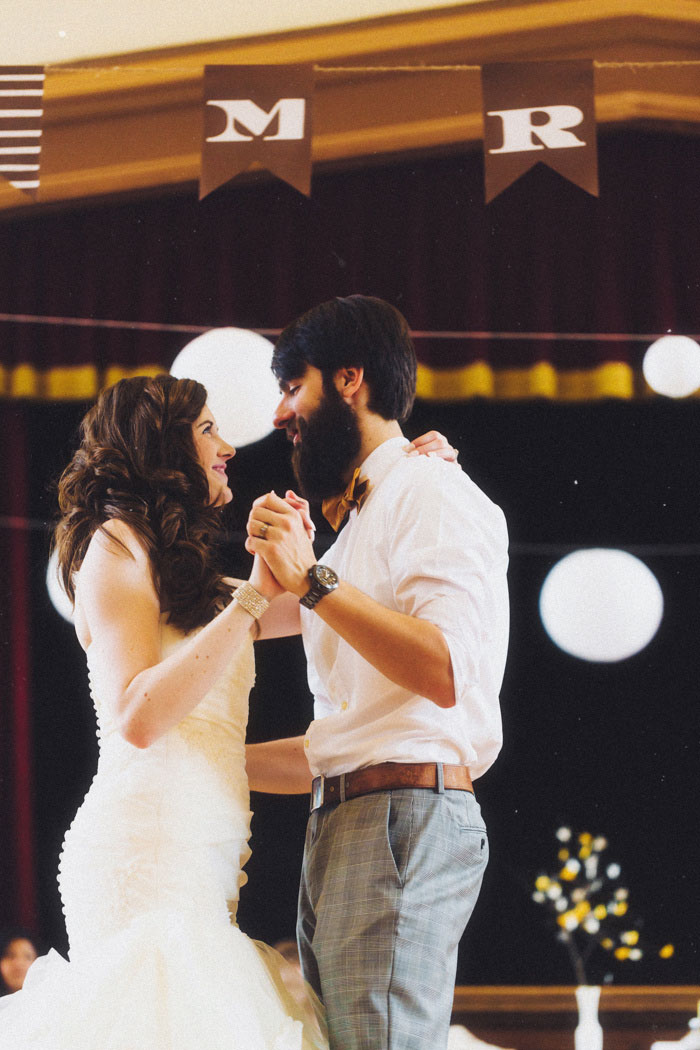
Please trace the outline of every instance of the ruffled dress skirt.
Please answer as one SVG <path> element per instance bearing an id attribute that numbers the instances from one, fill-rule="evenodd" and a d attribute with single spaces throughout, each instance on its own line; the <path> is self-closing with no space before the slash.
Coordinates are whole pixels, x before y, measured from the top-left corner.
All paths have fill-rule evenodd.
<path id="1" fill-rule="evenodd" d="M 115 732 L 103 729 L 97 776 L 65 839 L 58 878 L 70 942 L 69 962 L 54 951 L 33 963 L 21 991 L 0 1000 L 0 1050 L 327 1050 L 320 1009 L 312 994 L 301 1004 L 286 990 L 283 959 L 273 950 L 246 937 L 235 924 L 235 911 L 248 849 L 250 815 L 243 746 L 245 724 L 240 693 L 248 694 L 239 669 L 226 688 L 147 750 L 134 749 Z"/>

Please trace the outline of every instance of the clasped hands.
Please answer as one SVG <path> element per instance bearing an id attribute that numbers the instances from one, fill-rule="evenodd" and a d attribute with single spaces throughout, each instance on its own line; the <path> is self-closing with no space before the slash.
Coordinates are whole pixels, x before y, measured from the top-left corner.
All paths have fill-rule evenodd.
<path id="1" fill-rule="evenodd" d="M 272 491 L 256 499 L 252 506 L 247 525 L 246 549 L 256 557 L 250 581 L 260 592 L 271 598 L 287 590 L 301 598 L 309 589 L 308 570 L 316 561 L 313 546 L 315 528 L 310 516 L 308 502 L 289 489 L 283 498 Z"/>
<path id="2" fill-rule="evenodd" d="M 270 599 L 286 591 L 302 598 L 309 589 L 308 571 L 316 562 L 313 546 L 315 527 L 310 515 L 308 502 L 291 490 L 287 490 L 284 499 L 272 491 L 255 500 L 248 518 L 246 548 L 255 558 L 250 582 L 261 594 Z M 409 455 L 434 455 L 456 464 L 458 453 L 440 432 L 430 431 L 413 441 L 406 450 Z"/>

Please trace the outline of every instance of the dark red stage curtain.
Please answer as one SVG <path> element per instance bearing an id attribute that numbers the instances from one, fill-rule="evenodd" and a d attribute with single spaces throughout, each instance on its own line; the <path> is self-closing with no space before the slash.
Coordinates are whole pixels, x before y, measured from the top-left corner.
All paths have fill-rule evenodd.
<path id="1" fill-rule="evenodd" d="M 485 207 L 482 158 L 477 152 L 315 176 L 310 200 L 275 180 L 225 187 L 198 203 L 195 189 L 155 200 L 88 206 L 76 211 L 25 216 L 0 227 L 0 309 L 4 313 L 188 325 L 279 328 L 308 307 L 330 296 L 358 291 L 379 295 L 399 305 L 416 331 L 483 332 L 479 339 L 418 339 L 421 395 L 443 400 L 477 395 L 504 398 L 543 396 L 563 400 L 607 396 L 632 397 L 645 393 L 639 367 L 646 343 L 595 339 L 595 333 L 700 332 L 700 257 L 696 218 L 700 211 L 700 137 L 625 130 L 600 134 L 600 199 L 593 198 L 544 167 L 536 168 Z M 105 382 L 130 369 L 166 367 L 189 337 L 186 333 L 46 326 L 0 322 L 0 390 L 11 396 L 90 397 Z M 591 333 L 587 341 L 538 338 L 537 333 Z M 488 332 L 534 333 L 530 339 L 490 340 Z"/>
<path id="2" fill-rule="evenodd" d="M 30 620 L 30 547 L 27 527 L 29 476 L 27 470 L 25 418 L 21 404 L 0 405 L 0 451 L 3 468 L 0 520 L 0 579 L 3 591 L 1 607 L 0 678 L 3 687 L 0 707 L 0 823 L 2 844 L 0 850 L 0 925 L 20 925 L 36 929 L 36 883 L 33 834 L 32 748 Z"/>

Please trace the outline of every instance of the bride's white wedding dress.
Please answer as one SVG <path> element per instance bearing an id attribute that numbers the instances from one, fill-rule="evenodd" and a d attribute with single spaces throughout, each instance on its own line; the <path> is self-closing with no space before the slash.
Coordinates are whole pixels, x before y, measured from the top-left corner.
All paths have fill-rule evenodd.
<path id="1" fill-rule="evenodd" d="M 99 670 L 88 662 L 92 694 L 97 713 L 100 756 L 94 781 L 66 836 L 60 864 L 59 881 L 70 945 L 69 962 L 53 951 L 32 965 L 22 991 L 0 1000 L 0 1050 L 317 1050 L 328 1045 L 286 990 L 280 978 L 277 953 L 246 937 L 234 924 L 239 888 L 246 880 L 241 870 L 249 855 L 250 810 L 244 747 L 249 692 L 255 678 L 252 640 L 235 654 L 227 671 L 190 715 L 145 750 L 126 743 L 101 700 Z M 162 622 L 163 657 L 184 640 L 184 635 Z"/>

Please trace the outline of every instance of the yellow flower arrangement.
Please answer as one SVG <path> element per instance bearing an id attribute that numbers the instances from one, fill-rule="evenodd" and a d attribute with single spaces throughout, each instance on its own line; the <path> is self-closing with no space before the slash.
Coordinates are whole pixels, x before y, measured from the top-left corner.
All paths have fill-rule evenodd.
<path id="1" fill-rule="evenodd" d="M 539 873 L 534 882 L 533 900 L 550 908 L 554 915 L 558 939 L 566 946 L 579 984 L 587 984 L 586 963 L 595 949 L 601 948 L 617 960 L 635 962 L 643 957 L 644 951 L 640 942 L 640 920 L 627 920 L 624 928 L 619 921 L 627 915 L 629 891 L 618 883 L 621 876 L 620 865 L 614 862 L 605 863 L 603 855 L 608 845 L 606 837 L 585 832 L 575 835 L 569 827 L 560 827 L 555 834 L 560 846 L 556 854 L 558 865 L 553 874 Z M 674 946 L 668 943 L 658 950 L 658 956 L 663 959 L 672 958 Z"/>

